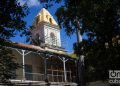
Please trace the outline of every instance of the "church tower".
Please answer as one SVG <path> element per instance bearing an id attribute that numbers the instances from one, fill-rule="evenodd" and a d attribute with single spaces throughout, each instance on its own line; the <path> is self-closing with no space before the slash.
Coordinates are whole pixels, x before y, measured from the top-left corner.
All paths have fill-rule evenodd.
<path id="1" fill-rule="evenodd" d="M 37 45 L 39 45 L 44 48 L 46 49 L 59 50 L 63 50 L 61 47 L 60 31 L 59 27 L 57 23 L 51 14 L 44 8 L 41 9 L 41 10 L 35 18 L 34 23 L 33 21 L 33 26 L 31 31 L 32 35 L 31 36 L 33 44 L 37 43 Z"/>

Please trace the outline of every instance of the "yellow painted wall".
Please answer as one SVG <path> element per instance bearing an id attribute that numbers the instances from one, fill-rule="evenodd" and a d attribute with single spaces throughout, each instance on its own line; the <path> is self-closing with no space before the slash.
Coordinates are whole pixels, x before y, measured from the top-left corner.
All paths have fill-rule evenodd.
<path id="1" fill-rule="evenodd" d="M 32 65 L 32 73 L 40 73 L 44 74 L 44 61 L 42 57 L 41 57 L 37 54 L 32 52 L 32 53 L 29 54 L 25 56 L 25 64 L 30 65 Z M 21 55 L 15 50 L 13 50 L 13 54 L 15 55 L 15 61 L 20 64 L 22 65 L 22 55 Z M 16 79 L 20 79 L 21 80 L 23 75 L 22 74 L 22 68 L 20 68 L 16 70 L 17 77 L 16 78 Z M 33 78 L 34 78 L 34 77 L 33 76 Z"/>

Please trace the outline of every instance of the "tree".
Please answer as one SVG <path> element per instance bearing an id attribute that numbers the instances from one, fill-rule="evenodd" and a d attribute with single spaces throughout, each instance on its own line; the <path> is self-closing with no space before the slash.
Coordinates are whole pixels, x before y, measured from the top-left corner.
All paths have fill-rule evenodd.
<path id="1" fill-rule="evenodd" d="M 10 78 L 12 77 L 14 73 L 13 74 L 13 70 L 17 69 L 19 66 L 18 64 L 13 61 L 14 55 L 13 57 L 12 51 L 6 48 L 2 47 L 1 47 L 3 44 L 6 45 L 8 45 L 8 43 L 6 44 L 6 40 L 7 40 L 11 41 L 9 39 L 10 37 L 14 37 L 16 33 L 16 31 L 18 31 L 22 33 L 22 34 L 26 33 L 26 21 L 25 23 L 24 18 L 28 13 L 28 9 L 26 5 L 21 6 L 19 2 L 17 1 L 19 0 L 0 0 L 0 78 L 0 83 L 4 83 L 4 84 L 8 83 Z"/>
<path id="2" fill-rule="evenodd" d="M 0 3 L 0 38 L 6 39 L 10 39 L 8 38 L 15 36 L 16 31 L 22 31 L 20 32 L 25 33 L 26 31 L 26 26 L 25 26 L 26 24 L 23 18 L 27 15 L 28 11 L 28 9 L 26 5 L 21 6 L 19 2 L 17 1 L 19 0 L 1 0 Z"/>
<path id="3" fill-rule="evenodd" d="M 113 69 L 119 70 L 119 65 L 118 61 L 120 60 L 120 19 L 120 4 L 119 0 L 76 0 L 64 0 L 64 5 L 59 8 L 58 9 L 56 13 L 57 19 L 60 26 L 64 28 L 69 36 L 75 32 L 78 27 L 77 23 L 76 22 L 76 17 L 78 18 L 78 22 L 82 22 L 78 24 L 80 24 L 82 25 L 81 32 L 82 36 L 84 33 L 87 37 L 87 39 L 83 39 L 82 43 L 79 44 L 80 47 L 76 46 L 74 46 L 75 50 L 75 53 L 79 54 L 83 53 L 85 56 L 86 73 L 87 81 L 104 80 L 108 79 L 108 70 Z M 49 2 L 51 0 L 47 0 Z M 55 1 L 57 0 L 53 0 L 51 1 Z M 43 0 L 43 1 L 47 1 L 45 0 Z"/>
<path id="4" fill-rule="evenodd" d="M 15 77 L 16 77 L 15 73 L 14 72 L 16 69 L 20 67 L 21 66 L 13 61 L 14 57 L 12 53 L 11 55 L 12 51 L 9 49 L 7 49 L 3 47 L 1 47 L 0 52 L 0 83 L 12 85 L 13 84 L 9 82 L 11 81 L 7 80 Z"/>

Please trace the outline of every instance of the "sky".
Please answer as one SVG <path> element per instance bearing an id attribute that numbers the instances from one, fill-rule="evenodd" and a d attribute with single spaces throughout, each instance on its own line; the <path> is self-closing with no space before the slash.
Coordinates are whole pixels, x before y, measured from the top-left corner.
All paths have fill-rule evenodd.
<path id="1" fill-rule="evenodd" d="M 39 0 L 27 0 L 28 8 L 29 6 L 29 13 L 25 18 L 26 23 L 27 21 L 27 27 L 31 26 L 35 17 L 40 11 L 43 7 L 40 2 L 37 1 Z M 71 35 L 73 36 L 68 37 L 65 32 L 64 29 L 64 28 L 60 30 L 60 32 L 62 43 L 63 46 L 68 53 L 72 53 L 73 51 L 73 43 L 77 42 L 76 41 L 76 34 Z M 53 16 L 56 21 L 57 21 L 57 19 L 55 15 L 55 12 L 58 7 L 60 7 L 61 4 L 54 4 L 52 7 L 48 8 L 48 10 L 52 16 Z M 26 43 L 25 40 L 26 42 L 26 37 L 20 37 L 19 34 L 18 32 L 17 35 L 14 37 L 10 39 L 14 42 Z M 26 1 L 26 0 L 19 0 L 19 1 L 21 4 L 22 6 Z"/>

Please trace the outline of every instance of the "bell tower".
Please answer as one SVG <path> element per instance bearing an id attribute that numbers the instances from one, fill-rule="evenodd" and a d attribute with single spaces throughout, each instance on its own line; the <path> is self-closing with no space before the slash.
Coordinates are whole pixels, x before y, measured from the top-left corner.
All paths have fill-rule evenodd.
<path id="1" fill-rule="evenodd" d="M 32 43 L 35 44 L 39 45 L 44 48 L 56 50 L 54 49 L 62 49 L 61 46 L 60 31 L 59 27 L 57 23 L 51 14 L 44 8 L 41 9 L 41 10 L 35 18 L 34 23 L 33 21 L 33 26 L 31 30 L 32 36 L 31 34 Z"/>

